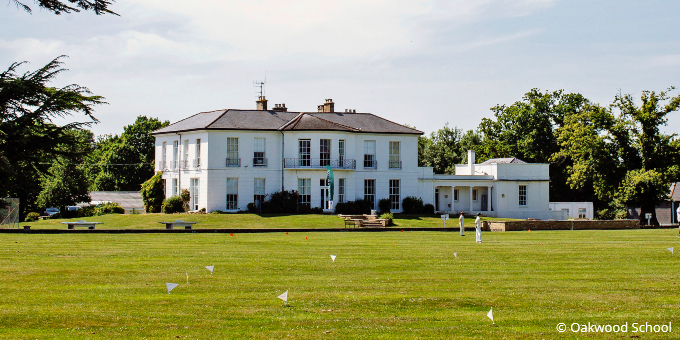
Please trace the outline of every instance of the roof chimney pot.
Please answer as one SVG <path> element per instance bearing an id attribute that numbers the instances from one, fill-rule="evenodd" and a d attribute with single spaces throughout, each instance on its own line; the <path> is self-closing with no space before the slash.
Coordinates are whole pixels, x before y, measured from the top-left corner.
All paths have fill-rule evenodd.
<path id="1" fill-rule="evenodd" d="M 257 110 L 267 110 L 267 101 L 265 97 L 266 96 L 259 96 L 257 101 L 256 102 L 257 106 Z"/>

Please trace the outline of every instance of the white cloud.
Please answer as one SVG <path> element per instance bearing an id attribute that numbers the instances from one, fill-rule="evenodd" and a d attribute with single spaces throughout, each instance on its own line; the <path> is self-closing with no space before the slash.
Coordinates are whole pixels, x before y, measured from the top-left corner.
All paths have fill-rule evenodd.
<path id="1" fill-rule="evenodd" d="M 61 53 L 60 51 L 64 44 L 62 41 L 49 39 L 42 40 L 34 38 L 19 38 L 21 39 L 5 40 L 0 40 L 0 49 L 8 50 L 14 56 L 14 60 L 19 61 L 27 60 L 29 61 L 38 58 L 43 58 L 47 57 L 51 59 Z"/>

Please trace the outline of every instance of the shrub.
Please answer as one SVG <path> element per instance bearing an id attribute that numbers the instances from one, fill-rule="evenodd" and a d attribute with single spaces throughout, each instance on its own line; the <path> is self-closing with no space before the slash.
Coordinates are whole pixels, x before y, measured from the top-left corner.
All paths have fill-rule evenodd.
<path id="1" fill-rule="evenodd" d="M 188 189 L 183 189 L 180 196 L 181 198 L 184 210 L 185 211 L 190 211 L 189 203 L 190 201 L 190 193 Z"/>
<path id="2" fill-rule="evenodd" d="M 207 210 L 205 207 L 203 208 L 201 208 L 198 212 L 202 214 L 206 214 Z"/>
<path id="3" fill-rule="evenodd" d="M 312 208 L 311 210 L 310 204 L 306 203 L 302 203 L 297 205 L 297 212 L 300 214 L 308 214 L 312 213 Z"/>
<path id="4" fill-rule="evenodd" d="M 311 208 L 311 213 L 314 214 L 323 214 L 323 208 L 319 207 L 313 207 L 315 208 Z"/>
<path id="5" fill-rule="evenodd" d="M 418 214 L 423 212 L 423 202 L 421 198 L 416 197 L 412 196 L 408 196 L 403 199 L 402 204 L 402 209 L 403 213 L 408 214 Z"/>
<path id="6" fill-rule="evenodd" d="M 145 212 L 156 213 L 160 212 L 163 201 L 165 195 L 163 191 L 163 186 L 162 173 L 158 171 L 155 175 L 141 185 L 140 193 L 144 202 Z"/>
<path id="7" fill-rule="evenodd" d="M 337 214 L 352 215 L 365 214 L 369 214 L 372 208 L 372 205 L 368 200 L 359 199 L 355 201 L 350 201 L 342 203 L 338 203 L 336 206 L 335 211 Z"/>
<path id="8" fill-rule="evenodd" d="M 423 207 L 423 212 L 424 214 L 428 214 L 433 215 L 435 212 L 434 206 L 431 204 L 425 204 Z"/>
<path id="9" fill-rule="evenodd" d="M 223 214 L 226 212 L 219 210 L 215 210 L 210 213 L 212 214 Z"/>
<path id="10" fill-rule="evenodd" d="M 288 213 L 293 214 L 298 212 L 298 205 L 299 195 L 297 191 L 278 191 L 271 194 L 268 201 L 261 203 L 260 210 L 265 213 Z"/>
<path id="11" fill-rule="evenodd" d="M 33 222 L 38 220 L 40 215 L 39 213 L 35 212 L 29 212 L 25 218 L 25 222 Z"/>
<path id="12" fill-rule="evenodd" d="M 172 196 L 172 197 L 165 199 L 162 204 L 161 211 L 164 213 L 168 214 L 181 212 L 185 212 L 184 206 L 184 202 L 180 196 Z"/>
<path id="13" fill-rule="evenodd" d="M 88 205 L 90 206 L 85 206 L 80 208 L 77 212 L 77 217 L 90 217 L 95 215 L 96 205 Z"/>
<path id="14" fill-rule="evenodd" d="M 124 214 L 125 210 L 117 203 L 107 203 L 103 204 L 100 204 L 95 207 L 94 211 L 94 215 L 98 216 L 108 214 Z"/>
<path id="15" fill-rule="evenodd" d="M 250 213 L 259 213 L 260 211 L 255 203 L 252 202 L 247 204 L 247 208 Z"/>
<path id="16" fill-rule="evenodd" d="M 393 217 L 394 217 L 393 213 L 389 212 L 385 213 L 384 213 L 379 216 L 379 219 L 386 219 L 387 221 L 387 226 L 389 226 L 393 225 Z"/>
<path id="17" fill-rule="evenodd" d="M 378 207 L 380 212 L 382 213 L 386 213 L 390 212 L 391 208 L 391 200 L 388 198 L 383 198 L 378 201 Z"/>

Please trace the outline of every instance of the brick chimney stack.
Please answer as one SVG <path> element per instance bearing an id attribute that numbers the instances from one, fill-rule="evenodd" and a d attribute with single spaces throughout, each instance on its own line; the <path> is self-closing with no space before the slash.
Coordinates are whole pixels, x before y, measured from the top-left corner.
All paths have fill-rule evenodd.
<path id="1" fill-rule="evenodd" d="M 273 111 L 278 112 L 287 112 L 287 106 L 286 108 L 285 103 L 281 104 L 275 104 Z"/>
<path id="2" fill-rule="evenodd" d="M 323 105 L 319 105 L 318 108 L 319 112 L 329 113 L 334 112 L 334 102 L 331 100 L 333 99 L 326 99 L 326 101 Z"/>
<path id="3" fill-rule="evenodd" d="M 265 98 L 265 96 L 259 96 L 259 98 L 256 102 L 257 106 L 257 110 L 267 110 L 267 101 Z"/>

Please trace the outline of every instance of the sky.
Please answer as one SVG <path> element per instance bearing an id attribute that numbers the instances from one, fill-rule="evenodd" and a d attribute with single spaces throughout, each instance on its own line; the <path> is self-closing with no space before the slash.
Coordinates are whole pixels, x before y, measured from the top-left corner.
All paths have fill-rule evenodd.
<path id="1" fill-rule="evenodd" d="M 95 116 L 100 122 L 91 128 L 96 135 L 119 133 L 140 114 L 174 122 L 199 112 L 221 109 L 254 109 L 259 89 L 252 84 L 266 79 L 265 92 L 270 107 L 284 102 L 290 111 L 313 111 L 328 98 L 334 99 L 336 111 L 348 109 L 372 113 L 430 134 L 447 124 L 463 129 L 475 129 L 483 118 L 493 118 L 493 106 L 517 102 L 532 88 L 580 93 L 602 106 L 610 104 L 618 92 L 639 97 L 643 90 L 662 91 L 680 84 L 680 1 L 485 0 L 418 1 L 414 0 L 345 0 L 341 1 L 281 0 L 216 1 L 194 0 L 117 0 L 110 8 L 121 16 L 81 13 L 54 15 L 25 0 L 34 10 L 32 14 L 17 9 L 11 0 L 5 0 L 6 6 L 0 6 L 0 70 L 18 61 L 30 62 L 19 69 L 21 73 L 37 69 L 61 54 L 69 56 L 63 60 L 68 70 L 51 83 L 55 86 L 79 84 L 106 98 L 108 104 L 96 107 Z M 680 113 L 672 113 L 664 132 L 680 132 Z"/>

